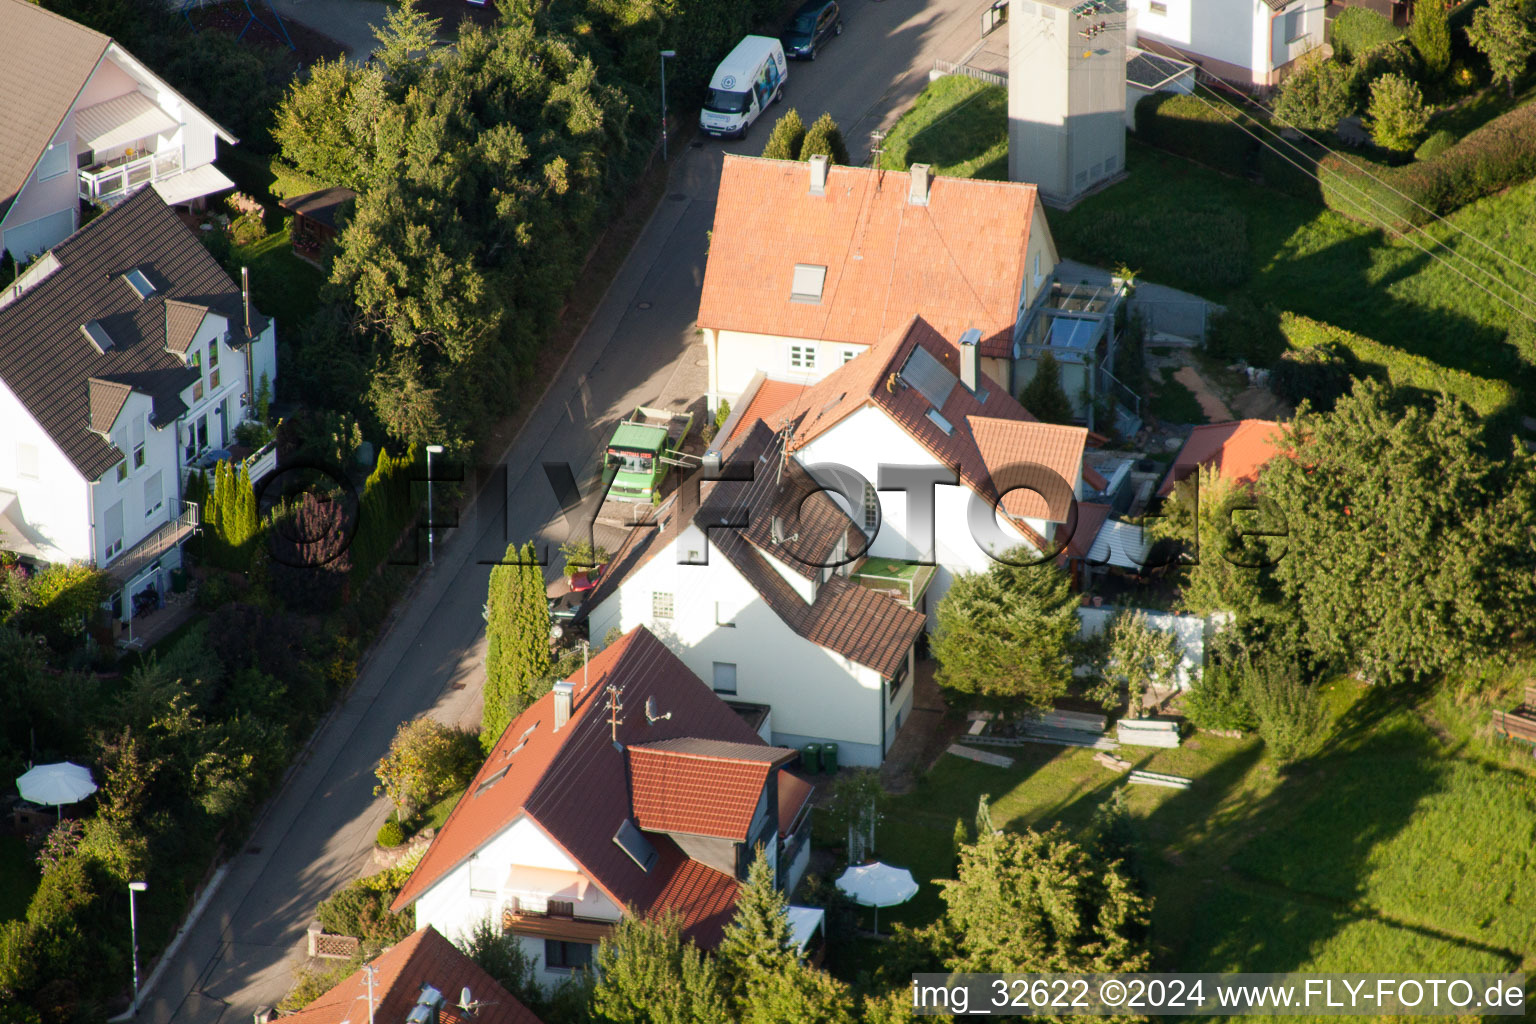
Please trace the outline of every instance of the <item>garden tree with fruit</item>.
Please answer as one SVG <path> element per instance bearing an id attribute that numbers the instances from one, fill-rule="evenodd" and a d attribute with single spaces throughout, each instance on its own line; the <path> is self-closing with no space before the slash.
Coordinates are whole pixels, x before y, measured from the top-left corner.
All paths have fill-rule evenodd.
<path id="1" fill-rule="evenodd" d="M 1007 553 L 986 572 L 960 574 L 939 604 L 936 630 L 929 646 L 939 665 L 935 679 L 946 689 L 978 698 L 982 703 L 1013 713 L 1048 707 L 1052 699 L 1064 694 L 1071 678 L 1070 640 L 1078 633 L 1077 603 L 1064 573 L 1052 564 L 1014 565 L 1008 561 L 1025 561 L 1032 553 L 1020 548 Z"/>
<path id="2" fill-rule="evenodd" d="M 473 734 L 446 726 L 432 718 L 424 717 L 400 723 L 385 756 L 377 764 L 375 773 L 380 781 L 373 793 L 386 795 L 394 806 L 397 820 L 404 822 L 416 811 L 467 784 L 480 764 L 480 752 Z"/>
<path id="3" fill-rule="evenodd" d="M 734 1018 L 729 1011 L 716 960 L 705 955 L 692 940 L 683 938 L 677 917 L 671 914 L 651 919 L 627 914 L 601 942 L 595 960 L 598 978 L 592 994 L 592 1009 L 599 1020 L 615 1024 L 731 1024 Z"/>
<path id="4" fill-rule="evenodd" d="M 1468 41 L 1488 59 L 1494 84 L 1504 83 L 1511 98 L 1515 96 L 1515 82 L 1523 73 L 1536 48 L 1536 24 L 1529 0 L 1490 0 L 1476 10 L 1466 31 Z"/>
<path id="5" fill-rule="evenodd" d="M 1422 0 L 1414 6 L 1408 35 L 1423 64 L 1426 74 L 1430 81 L 1436 81 L 1443 77 L 1450 67 L 1452 46 L 1445 0 Z"/>
<path id="6" fill-rule="evenodd" d="M 512 720 L 548 689 L 550 666 L 550 620 L 547 596 L 535 544 L 530 540 L 520 549 L 514 544 L 508 546 L 503 563 L 492 567 L 486 613 L 488 643 L 484 708 L 480 743 L 486 753 L 492 749 Z"/>
<path id="7" fill-rule="evenodd" d="M 992 973 L 1129 972 L 1144 970 L 1150 961 L 1145 936 L 1150 906 L 1117 862 L 1101 862 L 1057 828 L 1044 833 L 1003 831 L 980 834 L 975 843 L 962 849 L 957 879 L 937 881 L 947 910 L 937 926 L 939 947 L 951 950 L 945 965 L 951 971 Z"/>
<path id="8" fill-rule="evenodd" d="M 1284 79 L 1274 109 L 1275 119 L 1305 131 L 1334 131 L 1341 120 L 1351 112 L 1347 71 L 1336 61 L 1307 56 L 1301 59 L 1299 67 Z"/>
<path id="9" fill-rule="evenodd" d="M 791 108 L 777 120 L 761 155 L 765 158 L 785 160 L 798 160 L 806 134 L 806 129 L 797 109 Z"/>
<path id="10" fill-rule="evenodd" d="M 1377 78 L 1371 84 L 1367 123 L 1373 142 L 1383 148 L 1397 152 L 1407 152 L 1415 148 L 1426 130 L 1429 119 L 1429 111 L 1425 106 L 1419 86 L 1405 75 L 1389 72 Z"/>
<path id="11" fill-rule="evenodd" d="M 1285 555 L 1273 569 L 1279 613 L 1298 627 L 1302 645 L 1319 664 L 1343 669 L 1362 668 L 1369 677 L 1394 682 L 1470 668 L 1528 644 L 1536 624 L 1536 552 L 1530 540 L 1536 530 L 1536 460 L 1519 446 L 1494 436 L 1465 404 L 1444 394 L 1422 403 L 1373 381 L 1359 381 L 1329 414 L 1315 414 L 1304 404 L 1285 433 L 1285 451 L 1262 469 L 1258 489 L 1273 503 L 1287 533 Z"/>
<path id="12" fill-rule="evenodd" d="M 733 1001 L 746 1000 L 750 988 L 761 983 L 770 976 L 784 973 L 798 960 L 791 946 L 787 900 L 776 884 L 775 871 L 759 845 L 751 864 L 746 881 L 740 889 L 733 918 L 726 927 L 716 953 L 724 988 Z"/>
<path id="13" fill-rule="evenodd" d="M 1175 633 L 1154 629 L 1148 622 L 1145 613 L 1138 610 L 1121 612 L 1115 615 L 1103 632 L 1082 644 L 1092 681 L 1085 695 L 1111 710 L 1125 703 L 1130 714 L 1144 714 L 1143 698 L 1150 690 L 1170 687 L 1176 681 L 1178 668 L 1183 657 L 1183 647 Z"/>
<path id="14" fill-rule="evenodd" d="M 1075 418 L 1070 400 L 1062 387 L 1060 365 L 1052 354 L 1048 352 L 1039 359 L 1033 376 L 1020 394 L 1019 403 L 1039 420 L 1046 423 L 1071 425 Z"/>

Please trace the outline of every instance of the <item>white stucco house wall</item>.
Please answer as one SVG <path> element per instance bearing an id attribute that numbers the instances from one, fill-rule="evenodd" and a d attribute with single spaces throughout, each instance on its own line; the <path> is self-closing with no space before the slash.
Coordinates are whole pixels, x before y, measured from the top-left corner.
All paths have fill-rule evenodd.
<path id="1" fill-rule="evenodd" d="M 0 23 L 5 29 L 5 58 L 0 61 L 0 91 L 11 111 L 0 116 L 0 247 L 20 261 L 54 246 L 79 227 L 81 204 L 112 205 L 138 189 L 151 185 L 171 205 L 192 204 L 235 185 L 214 166 L 218 139 L 232 146 L 239 141 L 110 38 L 24 0 L 0 0 Z"/>
<path id="2" fill-rule="evenodd" d="M 1276 86 L 1292 62 L 1324 42 L 1326 4 L 1321 0 L 1129 0 L 1130 42 L 1144 49 L 1191 61 L 1214 76 L 1245 86 Z"/>
<path id="3" fill-rule="evenodd" d="M 813 384 L 920 314 L 951 340 L 970 327 L 981 331 L 982 371 L 1009 390 L 1014 326 L 1054 271 L 1058 256 L 1035 185 L 934 176 L 925 164 L 900 172 L 830 165 L 824 160 L 784 161 L 726 155 L 697 320 L 710 359 L 707 399 L 712 410 L 724 399 L 735 405 L 756 374 Z"/>
<path id="4" fill-rule="evenodd" d="M 812 786 L 789 770 L 797 751 L 764 744 L 741 718 L 644 629 L 636 629 L 593 657 L 589 664 L 526 710 L 509 725 L 402 889 L 392 908 L 457 939 L 484 922 L 518 939 L 544 987 L 552 987 L 592 961 L 599 944 L 625 915 L 678 914 L 685 934 L 706 949 L 713 948 L 733 913 L 739 887 L 758 848 L 775 868 L 780 888 L 792 892 L 808 862 Z"/>
<path id="5" fill-rule="evenodd" d="M 52 249 L 0 296 L 0 547 L 35 563 L 83 562 L 105 570 L 119 586 L 109 602 L 114 617 L 125 622 L 132 613 L 132 596 L 151 586 L 164 594 L 170 570 L 180 565 L 180 545 L 195 530 L 196 512 L 182 500 L 187 466 L 203 452 L 230 444 L 236 425 L 254 413 L 254 395 L 262 375 L 276 384 L 275 325 L 253 308 L 248 309 L 222 267 L 154 192 L 144 190 Z"/>

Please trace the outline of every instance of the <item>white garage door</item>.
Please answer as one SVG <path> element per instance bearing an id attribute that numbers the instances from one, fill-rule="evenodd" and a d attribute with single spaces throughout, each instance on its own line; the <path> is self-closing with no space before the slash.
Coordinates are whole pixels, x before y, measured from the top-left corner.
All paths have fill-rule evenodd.
<path id="1" fill-rule="evenodd" d="M 75 211 L 67 209 L 51 215 L 24 223 L 5 226 L 2 245 L 17 259 L 23 259 L 52 247 L 69 236 L 75 229 Z"/>

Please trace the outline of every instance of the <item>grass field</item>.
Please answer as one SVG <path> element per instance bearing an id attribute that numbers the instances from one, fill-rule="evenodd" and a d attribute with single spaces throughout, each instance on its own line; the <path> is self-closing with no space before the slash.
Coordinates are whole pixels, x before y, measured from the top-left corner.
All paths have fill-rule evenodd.
<path id="1" fill-rule="evenodd" d="M 1536 777 L 1528 758 L 1477 739 L 1466 713 L 1441 700 L 1414 711 L 1404 695 L 1341 679 L 1324 689 L 1336 723 L 1326 752 L 1288 776 L 1275 771 L 1258 740 L 1197 735 L 1178 749 L 1120 748 L 1136 767 L 1194 778 L 1188 791 L 1128 785 L 1127 798 L 1138 836 L 1138 868 L 1154 901 L 1152 936 L 1156 969 L 1239 971 L 1531 970 L 1536 960 Z M 993 819 L 1001 827 L 1082 827 L 1121 779 L 1095 763 L 1089 750 L 1029 746 L 1006 751 L 1016 762 L 1005 770 L 945 756 L 910 795 L 891 799 L 877 844 L 881 860 L 909 867 L 922 886 L 913 902 L 881 913 L 881 923 L 923 924 L 938 917 L 944 907 L 931 878 L 951 876 L 951 839 L 956 818 L 971 822 L 979 796 L 990 793 Z M 853 949 L 851 971 L 878 963 L 878 948 Z M 1453 713 L 1462 717 L 1451 727 L 1438 720 Z"/>
<path id="2" fill-rule="evenodd" d="M 257 308 L 278 321 L 280 332 L 286 325 L 290 330 L 308 321 L 319 304 L 318 290 L 325 280 L 321 271 L 297 257 L 291 250 L 290 231 L 292 217 L 287 217 L 281 229 L 248 246 L 237 246 L 232 250 L 231 261 L 235 267 L 246 266 L 250 268 L 252 299 Z"/>
<path id="3" fill-rule="evenodd" d="M 899 119 L 885 139 L 879 165 L 887 169 L 904 170 L 913 163 L 928 163 L 941 175 L 1007 180 L 1007 89 L 955 74 L 934 81 L 920 94 L 913 107 Z"/>
<path id="4" fill-rule="evenodd" d="M 1162 369 L 1161 378 L 1152 391 L 1151 411 L 1162 423 L 1202 424 L 1209 421 L 1195 395 L 1185 384 L 1173 377 L 1173 371 L 1166 367 Z"/>
<path id="5" fill-rule="evenodd" d="M 23 918 L 38 880 L 39 873 L 36 864 L 23 839 L 19 836 L 3 835 L 0 839 L 0 921 Z"/>
<path id="6" fill-rule="evenodd" d="M 1458 369 L 1513 382 L 1528 392 L 1536 382 L 1505 339 L 1509 328 L 1521 314 L 1467 281 L 1465 274 L 1532 316 L 1536 310 L 1536 278 L 1494 257 L 1478 239 L 1536 270 L 1536 181 L 1469 205 L 1429 231 L 1496 276 L 1490 280 L 1440 249 L 1438 260 L 1407 240 L 1387 238 L 1382 232 L 1312 204 L 1210 170 L 1131 141 L 1128 148 L 1129 179 L 1087 199 L 1069 212 L 1048 212 L 1054 236 L 1062 255 L 1106 266 L 1126 263 L 1150 280 L 1196 291 L 1222 303 L 1243 297 L 1276 309 L 1304 314 Z M 1243 267 L 1233 271 L 1233 238 L 1242 240 Z"/>

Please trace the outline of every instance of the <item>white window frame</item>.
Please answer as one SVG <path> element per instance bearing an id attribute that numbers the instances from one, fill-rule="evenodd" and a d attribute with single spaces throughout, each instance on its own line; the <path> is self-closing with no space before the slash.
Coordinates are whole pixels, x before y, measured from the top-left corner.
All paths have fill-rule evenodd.
<path id="1" fill-rule="evenodd" d="M 670 620 L 675 618 L 675 601 L 674 594 L 669 592 L 652 591 L 652 614 L 653 620 L 658 619 Z"/>
<path id="2" fill-rule="evenodd" d="M 803 344 L 791 343 L 788 347 L 789 369 L 805 372 L 814 372 L 817 367 L 817 347 L 814 342 Z"/>
<path id="3" fill-rule="evenodd" d="M 841 354 L 841 362 L 844 366 L 861 354 L 861 350 L 853 348 L 843 348 Z"/>
<path id="4" fill-rule="evenodd" d="M 1150 0 L 1149 7 L 1149 13 L 1155 16 L 1166 16 L 1168 13 L 1167 3 L 1160 0 Z"/>
<path id="5" fill-rule="evenodd" d="M 873 533 L 879 525 L 879 501 L 878 494 L 874 486 L 866 482 L 863 497 L 863 516 L 865 533 Z"/>

